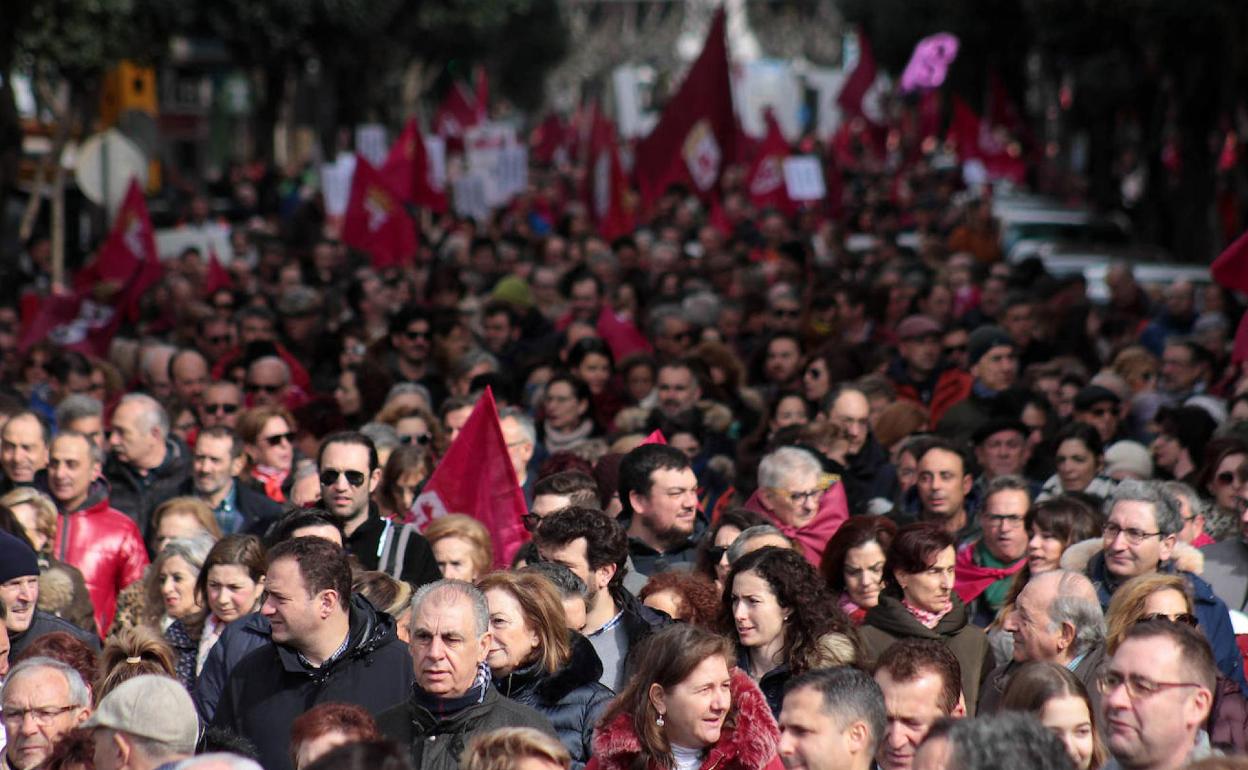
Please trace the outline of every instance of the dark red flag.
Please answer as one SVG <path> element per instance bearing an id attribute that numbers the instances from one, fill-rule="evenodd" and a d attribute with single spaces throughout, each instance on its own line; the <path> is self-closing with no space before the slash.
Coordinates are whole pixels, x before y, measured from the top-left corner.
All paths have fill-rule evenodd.
<path id="1" fill-rule="evenodd" d="M 661 196 L 670 185 L 683 182 L 702 198 L 709 199 L 719 180 L 723 167 L 736 156 L 735 143 L 738 129 L 733 108 L 725 32 L 725 13 L 722 7 L 715 14 L 702 51 L 678 90 L 671 96 L 658 124 L 648 136 L 636 145 L 634 169 L 644 208 L 648 207 Z"/>
<path id="2" fill-rule="evenodd" d="M 1233 241 L 1213 262 L 1210 269 L 1211 275 L 1216 283 L 1226 289 L 1242 293 L 1248 293 L 1248 231 Z M 1248 313 L 1243 313 L 1235 335 L 1232 353 L 1232 361 L 1237 364 L 1248 360 Z"/>
<path id="3" fill-rule="evenodd" d="M 450 87 L 435 114 L 433 126 L 435 133 L 447 140 L 448 148 L 462 149 L 464 138 L 468 130 L 479 124 L 482 119 L 475 96 L 468 92 L 463 83 L 455 82 Z"/>
<path id="4" fill-rule="evenodd" d="M 447 211 L 447 202 L 445 192 L 434 187 L 428 153 L 416 119 L 412 117 L 405 125 L 403 130 L 393 145 L 379 173 L 401 200 L 441 213 Z"/>
<path id="5" fill-rule="evenodd" d="M 405 210 L 398 196 L 389 186 L 378 171 L 363 156 L 358 155 L 349 198 L 342 225 L 342 239 L 347 245 L 369 254 L 375 267 L 381 269 L 409 262 L 415 255 L 418 244 L 415 226 Z"/>
<path id="6" fill-rule="evenodd" d="M 626 200 L 628 189 L 627 179 L 621 164 L 614 126 L 595 110 L 595 122 L 591 137 L 588 193 L 590 210 L 601 237 L 609 241 L 633 232 L 635 224 Z"/>
<path id="7" fill-rule="evenodd" d="M 746 190 L 753 205 L 760 209 L 772 208 L 787 213 L 792 213 L 795 209 L 793 202 L 789 197 L 784 177 L 783 164 L 789 154 L 790 148 L 772 111 L 768 109 L 764 117 L 767 131 L 746 177 Z"/>
<path id="8" fill-rule="evenodd" d="M 422 531 L 433 519 L 456 513 L 468 515 L 484 524 L 492 538 L 495 568 L 508 568 L 516 551 L 529 537 L 522 521 L 527 509 L 502 433 L 492 390 L 487 387 L 457 437 L 435 469 L 412 507 L 413 520 Z"/>
<path id="9" fill-rule="evenodd" d="M 227 270 L 222 266 L 214 249 L 210 249 L 209 258 L 204 283 L 203 292 L 204 296 L 210 296 L 217 291 L 223 289 L 232 289 L 234 280 Z"/>
<path id="10" fill-rule="evenodd" d="M 844 114 L 844 120 L 857 116 L 867 117 L 863 108 L 864 98 L 876 79 L 878 71 L 869 38 L 860 30 L 857 36 L 859 48 L 859 56 L 854 70 L 846 79 L 836 100 Z"/>

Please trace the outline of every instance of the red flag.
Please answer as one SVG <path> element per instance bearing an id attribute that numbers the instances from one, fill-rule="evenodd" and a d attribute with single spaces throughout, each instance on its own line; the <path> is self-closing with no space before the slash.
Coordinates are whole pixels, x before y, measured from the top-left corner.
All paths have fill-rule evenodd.
<path id="1" fill-rule="evenodd" d="M 214 249 L 210 249 L 209 259 L 204 282 L 203 292 L 204 296 L 210 296 L 217 291 L 223 289 L 231 289 L 233 285 L 233 278 L 222 266 Z"/>
<path id="2" fill-rule="evenodd" d="M 575 142 L 575 131 L 557 113 L 551 113 L 531 132 L 529 141 L 533 160 L 540 164 L 567 163 L 570 159 L 570 148 Z"/>
<path id="3" fill-rule="evenodd" d="M 342 225 L 342 239 L 347 245 L 369 254 L 375 267 L 380 269 L 406 263 L 414 257 L 418 244 L 415 226 L 398 197 L 375 168 L 363 156 L 358 155 L 349 198 Z"/>
<path id="4" fill-rule="evenodd" d="M 596 324 L 597 333 L 610 348 L 616 360 L 620 360 L 634 353 L 652 351 L 650 343 L 631 321 L 621 317 L 604 304 Z"/>
<path id="5" fill-rule="evenodd" d="M 857 116 L 867 117 L 862 106 L 865 96 L 877 78 L 877 67 L 870 42 L 867 36 L 860 30 L 857 36 L 859 48 L 859 56 L 854 71 L 847 77 L 837 98 L 837 103 L 844 112 L 846 118 Z"/>
<path id="6" fill-rule="evenodd" d="M 752 204 L 760 209 L 773 208 L 786 213 L 792 213 L 795 207 L 788 195 L 783 172 L 783 162 L 789 154 L 789 146 L 771 109 L 765 112 L 766 133 L 746 178 L 746 189 Z"/>
<path id="7" fill-rule="evenodd" d="M 718 183 L 723 166 L 736 156 L 735 144 L 737 129 L 732 100 L 725 32 L 725 13 L 722 7 L 715 14 L 702 51 L 678 90 L 670 99 L 659 122 L 652 132 L 636 146 L 635 173 L 644 206 L 649 206 L 673 184 L 686 182 L 701 197 L 707 200 Z"/>
<path id="8" fill-rule="evenodd" d="M 412 512 L 417 527 L 423 531 L 433 519 L 453 513 L 462 513 L 480 521 L 489 531 L 493 544 L 495 567 L 508 568 L 515 553 L 529 537 L 522 522 L 527 509 L 502 433 L 492 391 L 487 387 L 457 437 L 432 473 L 423 490 L 413 503 Z"/>
<path id="9" fill-rule="evenodd" d="M 34 315 L 24 329 L 18 343 L 18 350 L 24 352 L 36 343 L 46 340 L 64 349 L 77 351 L 87 355 L 103 357 L 107 355 L 109 346 L 123 316 L 114 306 L 93 300 L 85 290 L 70 293 L 55 294 L 42 298 Z"/>
<path id="10" fill-rule="evenodd" d="M 486 69 L 483 65 L 478 65 L 475 69 L 475 104 L 478 123 L 487 121 L 489 116 L 488 112 L 489 98 L 489 94 L 488 75 Z"/>
<path id="11" fill-rule="evenodd" d="M 1211 275 L 1215 282 L 1227 290 L 1248 294 L 1248 231 L 1230 244 L 1213 262 L 1210 268 Z M 1248 359 L 1248 313 L 1244 313 L 1237 328 L 1232 351 L 1232 362 L 1238 364 Z"/>
<path id="12" fill-rule="evenodd" d="M 403 130 L 393 145 L 385 162 L 378 171 L 396 194 L 404 201 L 442 213 L 448 209 L 445 192 L 435 187 L 431 177 L 431 169 L 425 143 L 416 120 L 412 118 L 405 125 Z"/>
<path id="13" fill-rule="evenodd" d="M 955 95 L 953 99 L 953 113 L 947 137 L 954 142 L 959 159 L 964 162 L 973 158 L 982 162 L 990 178 L 999 179 L 1009 179 L 1021 183 L 1026 177 L 1026 167 L 1021 158 L 1014 156 L 996 140 L 989 127 L 965 101 Z"/>
<path id="14" fill-rule="evenodd" d="M 656 429 L 644 439 L 640 443 L 639 445 L 657 444 L 662 445 L 668 444 L 661 430 Z"/>
<path id="15" fill-rule="evenodd" d="M 599 235 L 608 241 L 632 233 L 636 226 L 625 202 L 628 186 L 620 159 L 618 146 L 613 125 L 595 110 L 595 123 L 592 131 L 589 172 L 589 208 L 598 227 Z"/>
<path id="16" fill-rule="evenodd" d="M 154 235 L 142 189 L 137 179 L 132 179 L 116 219 L 105 242 L 101 245 L 94 260 L 76 275 L 74 283 L 75 290 L 84 291 L 94 289 L 100 284 L 113 284 L 123 289 L 144 270 L 148 261 L 159 264 Z"/>
<path id="17" fill-rule="evenodd" d="M 448 148 L 462 149 L 463 140 L 468 130 L 481 122 L 482 118 L 474 96 L 468 93 L 462 83 L 457 82 L 452 84 L 439 106 L 434 118 L 434 132 L 447 140 Z"/>

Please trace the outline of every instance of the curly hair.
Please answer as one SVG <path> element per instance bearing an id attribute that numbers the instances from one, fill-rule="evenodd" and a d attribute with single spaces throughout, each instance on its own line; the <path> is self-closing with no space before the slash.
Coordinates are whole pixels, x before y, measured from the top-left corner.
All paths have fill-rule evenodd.
<path id="1" fill-rule="evenodd" d="M 682 616 L 672 619 L 684 621 L 708 630 L 717 632 L 721 630 L 719 623 L 719 595 L 715 585 L 710 579 L 699 573 L 683 570 L 671 570 L 654 574 L 640 591 L 638 597 L 644 603 L 648 597 L 664 590 L 672 591 L 678 598 L 677 602 Z"/>
<path id="2" fill-rule="evenodd" d="M 802 555 L 793 550 L 775 547 L 765 547 L 743 556 L 734 563 L 725 584 L 722 602 L 722 622 L 725 628 L 733 629 L 730 636 L 740 646 L 733 619 L 733 585 L 738 574 L 752 572 L 767 582 L 779 605 L 791 611 L 784 624 L 784 640 L 780 654 L 793 676 L 833 664 L 828 658 L 831 651 L 830 638 L 837 634 L 847 640 L 852 648 L 851 660 L 836 660 L 835 664 L 858 663 L 861 659 L 861 647 L 857 633 L 849 619 L 839 607 L 835 596 L 829 592 L 822 577 Z"/>

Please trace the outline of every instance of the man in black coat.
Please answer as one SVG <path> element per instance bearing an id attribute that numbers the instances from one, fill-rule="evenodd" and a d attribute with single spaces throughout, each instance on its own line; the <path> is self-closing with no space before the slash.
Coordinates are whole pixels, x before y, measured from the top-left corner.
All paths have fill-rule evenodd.
<path id="1" fill-rule="evenodd" d="M 222 425 L 202 430 L 198 435 L 193 453 L 192 477 L 183 484 L 180 494 L 200 497 L 212 507 L 218 524 L 224 534 L 246 533 L 263 536 L 270 524 L 281 516 L 282 507 L 276 502 L 245 484 L 240 483 L 237 478 L 245 463 L 243 441 L 230 429 Z"/>
<path id="2" fill-rule="evenodd" d="M 146 394 L 134 393 L 123 396 L 113 414 L 110 441 L 111 453 L 103 468 L 103 475 L 110 486 L 110 505 L 133 519 L 146 539 L 152 534 L 148 531 L 151 514 L 163 502 L 177 495 L 191 474 L 191 454 L 185 443 L 170 434 L 169 416 L 159 402 Z"/>
<path id="3" fill-rule="evenodd" d="M 457 770 L 466 741 L 472 735 L 504 727 L 530 727 L 557 737 L 548 719 L 530 707 L 503 697 L 492 684 L 491 671 L 486 661 L 492 642 L 489 608 L 483 593 L 472 584 L 456 580 L 442 580 L 421 587 L 412 598 L 410 649 L 416 677 L 408 699 L 378 716 L 378 726 L 386 737 L 410 749 L 414 770 Z"/>
<path id="4" fill-rule="evenodd" d="M 316 537 L 300 537 L 278 544 L 269 553 L 266 587 L 267 597 L 261 611 L 270 620 L 270 642 L 244 657 L 230 674 L 212 722 L 255 743 L 261 763 L 267 770 L 290 770 L 290 728 L 295 718 L 317 704 L 328 702 L 354 703 L 376 715 L 405 699 L 413 675 L 412 662 L 396 634 L 394 619 L 374 609 L 364 598 L 351 596 L 351 571 L 347 555 L 337 545 Z"/>

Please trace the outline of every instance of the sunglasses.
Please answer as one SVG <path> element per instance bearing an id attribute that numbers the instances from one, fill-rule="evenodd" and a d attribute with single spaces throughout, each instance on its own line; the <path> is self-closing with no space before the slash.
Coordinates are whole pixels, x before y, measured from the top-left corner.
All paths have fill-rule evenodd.
<path id="1" fill-rule="evenodd" d="M 1215 482 L 1221 485 L 1229 485 L 1235 482 L 1235 475 L 1233 471 L 1225 471 L 1218 473 L 1215 477 Z"/>
<path id="2" fill-rule="evenodd" d="M 799 310 L 793 310 L 773 309 L 771 312 L 773 316 L 781 318 L 797 318 L 801 315 Z"/>
<path id="3" fill-rule="evenodd" d="M 328 487 L 333 486 L 341 475 L 345 475 L 349 485 L 353 487 L 360 487 L 365 483 L 366 475 L 364 472 L 353 470 L 340 471 L 332 469 L 325 469 L 319 475 L 319 480 L 322 486 Z"/>
<path id="4" fill-rule="evenodd" d="M 1198 624 L 1198 618 L 1194 615 L 1190 613 L 1181 613 L 1173 615 L 1162 613 L 1149 613 L 1142 616 L 1138 619 L 1137 623 L 1160 620 L 1182 624 L 1195 628 Z"/>
<path id="5" fill-rule="evenodd" d="M 269 394 L 275 394 L 279 392 L 283 389 L 284 385 L 277 385 L 250 383 L 245 384 L 245 390 L 249 393 L 263 392 Z"/>
<path id="6" fill-rule="evenodd" d="M 534 513 L 527 513 L 522 518 L 523 525 L 526 531 L 531 532 L 535 532 L 542 519 L 543 518 Z"/>
<path id="7" fill-rule="evenodd" d="M 408 330 L 403 333 L 405 337 L 409 340 L 431 339 L 431 331 L 414 331 Z"/>
<path id="8" fill-rule="evenodd" d="M 944 355 L 962 354 L 967 352 L 969 346 L 963 345 L 951 346 L 943 348 Z"/>
<path id="9" fill-rule="evenodd" d="M 433 436 L 429 433 L 422 433 L 418 434 L 408 434 L 399 436 L 401 444 L 406 445 L 410 445 L 414 443 L 422 446 L 427 445 L 431 442 Z"/>
<path id="10" fill-rule="evenodd" d="M 276 447 L 284 443 L 293 443 L 296 434 L 292 432 L 288 432 L 259 439 L 270 447 Z"/>
<path id="11" fill-rule="evenodd" d="M 712 564 L 716 564 L 721 560 L 728 549 L 728 546 L 711 546 L 706 549 Z"/>
<path id="12" fill-rule="evenodd" d="M 211 336 L 206 338 L 207 342 L 212 345 L 221 345 L 229 343 L 231 340 L 230 336 L 226 335 L 220 335 L 216 336 Z"/>
<path id="13" fill-rule="evenodd" d="M 216 404 L 204 404 L 203 409 L 205 413 L 214 414 L 234 414 L 239 410 L 240 405 L 231 403 L 218 403 Z"/>

